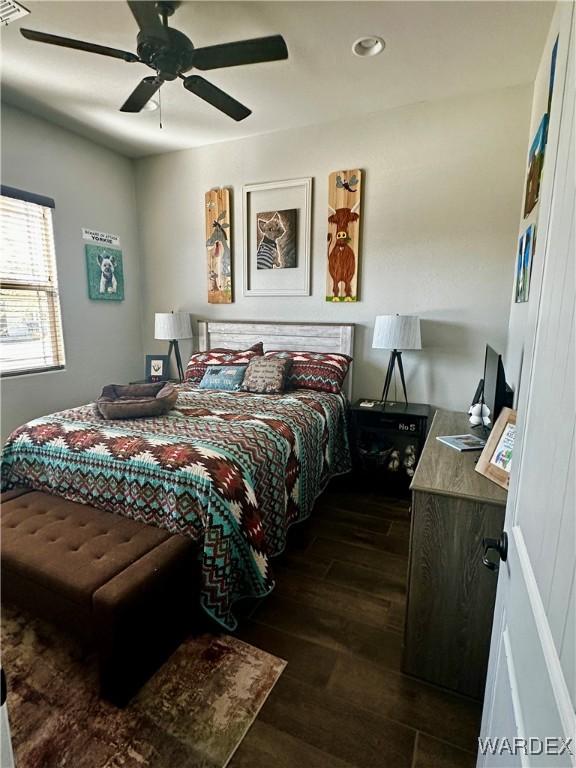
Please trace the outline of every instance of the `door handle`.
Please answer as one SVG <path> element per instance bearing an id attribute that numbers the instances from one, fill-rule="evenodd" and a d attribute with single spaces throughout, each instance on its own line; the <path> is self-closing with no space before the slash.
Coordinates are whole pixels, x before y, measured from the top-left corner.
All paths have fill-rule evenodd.
<path id="1" fill-rule="evenodd" d="M 506 562 L 508 551 L 508 538 L 507 534 L 504 530 L 499 539 L 487 538 L 483 538 L 483 545 L 484 551 L 482 559 L 483 564 L 491 571 L 497 572 L 500 564 L 488 558 L 488 552 L 491 550 L 495 550 L 498 554 L 501 561 Z"/>

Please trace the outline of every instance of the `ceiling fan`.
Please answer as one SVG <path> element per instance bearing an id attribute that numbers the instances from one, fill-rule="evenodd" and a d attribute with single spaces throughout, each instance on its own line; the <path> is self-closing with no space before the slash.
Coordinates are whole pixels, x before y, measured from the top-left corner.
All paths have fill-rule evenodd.
<path id="1" fill-rule="evenodd" d="M 185 88 L 237 121 L 243 120 L 251 114 L 251 110 L 199 75 L 187 73 L 193 69 L 206 70 L 287 59 L 289 54 L 282 35 L 277 35 L 196 48 L 185 34 L 168 26 L 168 19 L 181 3 L 176 1 L 152 2 L 148 0 L 128 0 L 129 7 L 139 27 L 137 38 L 137 55 L 129 52 L 88 42 L 21 28 L 22 35 L 27 39 L 116 58 L 129 62 L 143 63 L 155 70 L 156 75 L 146 77 L 139 83 L 120 109 L 124 112 L 139 112 L 166 81 L 182 78 Z"/>

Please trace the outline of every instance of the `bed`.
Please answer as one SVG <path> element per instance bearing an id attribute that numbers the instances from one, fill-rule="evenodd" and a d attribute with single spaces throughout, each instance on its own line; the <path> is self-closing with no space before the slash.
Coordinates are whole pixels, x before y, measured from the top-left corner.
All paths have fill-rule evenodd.
<path id="1" fill-rule="evenodd" d="M 345 392 L 336 394 L 301 389 L 278 395 L 207 391 L 182 383 L 176 408 L 165 416 L 109 422 L 96 415 L 92 404 L 37 418 L 14 431 L 5 445 L 2 460 L 2 489 L 23 485 L 193 537 L 200 545 L 202 580 L 200 603 L 206 612 L 228 630 L 237 626 L 232 607 L 239 598 L 266 596 L 274 586 L 271 558 L 285 550 L 288 527 L 309 517 L 316 499 L 332 477 L 350 470 L 350 454 L 346 431 L 347 398 L 351 385 L 350 371 Z M 209 350 L 219 346 L 242 350 L 261 339 L 266 349 L 352 352 L 353 326 L 322 324 L 200 323 L 200 350 Z"/>

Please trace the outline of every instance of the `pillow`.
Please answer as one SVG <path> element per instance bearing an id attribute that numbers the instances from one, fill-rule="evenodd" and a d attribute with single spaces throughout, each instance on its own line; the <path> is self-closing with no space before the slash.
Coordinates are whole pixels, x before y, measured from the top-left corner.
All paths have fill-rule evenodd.
<path id="1" fill-rule="evenodd" d="M 263 355 L 263 342 L 259 342 L 246 350 L 241 351 L 222 348 L 216 348 L 208 351 L 192 354 L 188 363 L 185 374 L 185 381 L 190 384 L 198 384 L 202 379 L 207 369 L 208 365 L 233 365 L 242 364 L 247 365 L 253 357 Z"/>
<path id="2" fill-rule="evenodd" d="M 284 351 L 269 351 L 264 354 L 264 358 L 289 358 L 293 363 L 286 380 L 286 389 L 296 389 L 300 388 L 332 393 L 340 393 L 352 358 L 344 354 L 336 353 L 327 353 Z"/>
<path id="3" fill-rule="evenodd" d="M 263 394 L 278 394 L 284 391 L 285 379 L 292 362 L 290 358 L 277 358 L 255 357 L 248 365 L 241 389 L 249 392 Z"/>
<path id="4" fill-rule="evenodd" d="M 100 396 L 95 404 L 96 413 L 106 419 L 126 419 L 155 416 L 165 414 L 175 406 L 179 394 L 173 384 L 162 382 L 157 383 L 130 385 L 108 385 L 104 387 Z"/>
<path id="5" fill-rule="evenodd" d="M 224 366 L 210 365 L 205 372 L 203 377 L 199 384 L 199 389 L 205 389 L 227 391 L 238 391 L 244 378 L 247 366 L 245 365 L 228 365 Z"/>

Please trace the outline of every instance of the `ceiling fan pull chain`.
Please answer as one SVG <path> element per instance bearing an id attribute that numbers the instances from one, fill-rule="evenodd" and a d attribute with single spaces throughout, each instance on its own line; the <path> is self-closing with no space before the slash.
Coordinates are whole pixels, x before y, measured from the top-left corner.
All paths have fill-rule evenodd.
<path id="1" fill-rule="evenodd" d="M 162 131 L 163 127 L 162 120 L 162 88 L 161 86 L 158 92 L 159 110 L 159 127 Z"/>

